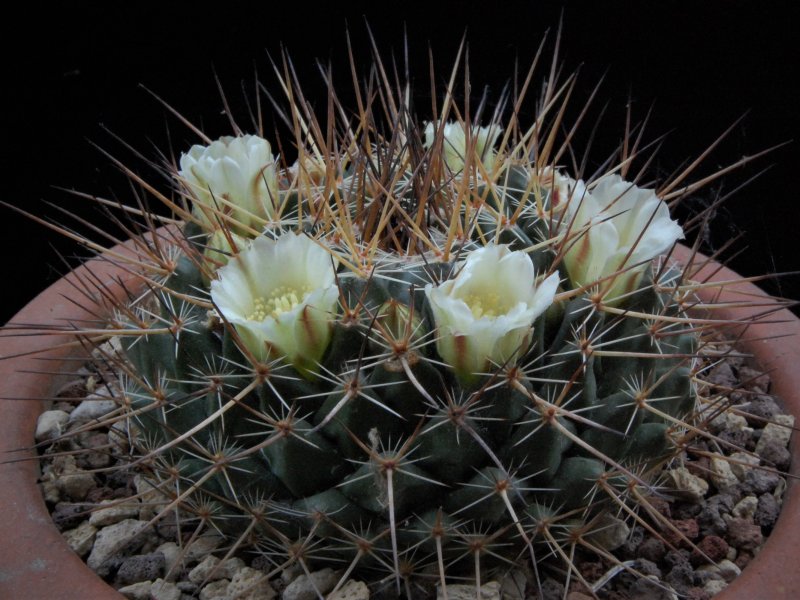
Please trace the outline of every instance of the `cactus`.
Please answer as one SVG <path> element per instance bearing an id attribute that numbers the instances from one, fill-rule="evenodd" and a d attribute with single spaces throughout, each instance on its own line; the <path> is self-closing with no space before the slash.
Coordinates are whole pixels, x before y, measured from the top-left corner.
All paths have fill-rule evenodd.
<path id="1" fill-rule="evenodd" d="M 569 145 L 555 143 L 561 116 L 545 128 L 545 116 L 560 113 L 563 101 L 553 78 L 546 83 L 537 119 L 525 130 L 516 111 L 481 128 L 447 95 L 436 120 L 425 122 L 413 117 L 408 92 L 383 84 L 379 101 L 362 98 L 352 123 L 342 116 L 323 123 L 299 101 L 289 102 L 298 156 L 291 166 L 271 155 L 271 144 L 260 135 L 237 136 L 191 147 L 170 170 L 175 196 L 153 192 L 169 206 L 177 222 L 140 237 L 135 259 L 120 257 L 145 285 L 145 292 L 117 307 L 107 334 L 122 339 L 123 354 L 104 357 L 118 366 L 124 392 L 120 417 L 133 439 L 133 464 L 145 466 L 169 501 L 156 520 L 177 509 L 182 518 L 225 533 L 232 549 L 261 552 L 279 569 L 296 562 L 306 567 L 334 566 L 368 581 L 419 598 L 417 590 L 526 563 L 536 579 L 549 562 L 564 562 L 571 577 L 584 581 L 569 561 L 570 547 L 594 548 L 593 534 L 609 513 L 637 517 L 631 507 L 654 489 L 662 465 L 678 451 L 695 419 L 694 364 L 704 327 L 686 313 L 693 300 L 686 273 L 667 258 L 684 231 L 670 216 L 664 193 L 624 180 L 634 154 L 621 156 L 617 166 L 586 180 L 560 166 Z M 281 79 L 292 100 L 296 82 Z"/>

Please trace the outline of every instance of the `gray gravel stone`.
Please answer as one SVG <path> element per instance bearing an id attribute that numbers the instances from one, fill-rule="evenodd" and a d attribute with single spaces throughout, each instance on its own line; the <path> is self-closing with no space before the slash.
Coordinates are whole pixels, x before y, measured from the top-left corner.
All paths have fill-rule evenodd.
<path id="1" fill-rule="evenodd" d="M 776 522 L 780 512 L 781 507 L 773 494 L 765 493 L 760 496 L 758 500 L 758 504 L 755 512 L 753 516 L 754 523 L 764 528 L 771 528 Z"/>
<path id="2" fill-rule="evenodd" d="M 352 580 L 349 580 L 344 586 L 334 593 L 328 596 L 327 600 L 369 600 L 370 594 L 368 587 L 364 582 Z M 513 596 L 508 596 L 508 600 L 513 600 Z"/>
<path id="3" fill-rule="evenodd" d="M 776 441 L 768 441 L 761 447 L 760 456 L 766 462 L 781 470 L 787 469 L 791 460 L 791 454 L 786 446 Z"/>
<path id="4" fill-rule="evenodd" d="M 695 585 L 703 587 L 709 580 L 717 580 L 724 581 L 722 577 L 716 569 L 712 570 L 708 568 L 714 566 L 705 564 L 699 567 L 695 570 L 694 581 Z"/>
<path id="5" fill-rule="evenodd" d="M 701 502 L 707 492 L 709 487 L 706 481 L 694 475 L 685 467 L 678 468 L 667 471 L 668 482 L 673 490 L 677 493 L 686 497 L 695 502 Z"/>
<path id="6" fill-rule="evenodd" d="M 220 562 L 218 558 L 212 555 L 209 555 L 190 571 L 188 575 L 188 580 L 196 584 L 199 584 L 205 581 L 211 581 L 224 578 L 220 569 L 215 569 Z"/>
<path id="7" fill-rule="evenodd" d="M 562 600 L 565 592 L 565 589 L 563 584 L 548 576 L 542 583 L 541 588 L 542 596 L 541 600 Z"/>
<path id="8" fill-rule="evenodd" d="M 161 579 L 157 579 L 152 584 L 150 591 L 152 600 L 181 600 L 181 591 L 174 583 L 168 582 Z"/>
<path id="9" fill-rule="evenodd" d="M 88 522 L 84 520 L 77 528 L 64 531 L 62 535 L 72 550 L 77 554 L 82 557 L 89 553 L 93 546 L 97 532 L 97 528 L 92 525 Z"/>
<path id="10" fill-rule="evenodd" d="M 101 502 L 93 511 L 90 517 L 89 522 L 96 527 L 104 527 L 121 521 L 127 519 L 136 519 L 139 515 L 139 505 L 138 501 L 132 501 L 122 502 L 118 500 L 107 500 Z"/>
<path id="11" fill-rule="evenodd" d="M 663 583 L 658 581 L 655 577 L 651 577 L 640 578 L 635 580 L 630 587 L 628 598 L 631 600 L 679 600 L 675 592 Z"/>
<path id="12" fill-rule="evenodd" d="M 117 402 L 109 397 L 107 393 L 105 394 L 98 393 L 88 397 L 77 406 L 69 415 L 69 423 L 73 423 L 91 421 L 100 419 L 117 408 Z"/>
<path id="13" fill-rule="evenodd" d="M 734 517 L 751 520 L 753 517 L 758 505 L 758 499 L 756 496 L 750 495 L 739 501 L 733 508 L 732 513 Z"/>
<path id="14" fill-rule="evenodd" d="M 38 442 L 48 441 L 61 435 L 69 419 L 69 414 L 61 410 L 50 410 L 44 412 L 39 416 L 35 432 L 35 440 Z"/>
<path id="15" fill-rule="evenodd" d="M 713 596 L 719 593 L 727 587 L 727 582 L 717 579 L 713 579 L 708 581 L 707 581 L 703 588 L 706 592 Z"/>
<path id="16" fill-rule="evenodd" d="M 212 581 L 220 579 L 231 579 L 238 572 L 246 566 L 244 562 L 238 558 L 230 558 L 221 563 L 219 559 L 213 555 L 209 555 L 190 571 L 188 575 L 189 580 L 196 584 L 201 584 L 207 581 Z"/>
<path id="17" fill-rule="evenodd" d="M 102 577 L 108 575 L 111 567 L 116 565 L 121 558 L 141 547 L 145 540 L 143 533 L 146 527 L 146 522 L 128 519 L 99 530 L 91 553 L 87 561 L 87 565 Z"/>
<path id="18" fill-rule="evenodd" d="M 117 571 L 117 581 L 123 584 L 127 584 L 144 581 L 152 581 L 162 576 L 164 571 L 165 561 L 164 555 L 158 552 L 148 554 L 133 556 L 124 560 Z"/>
<path id="19" fill-rule="evenodd" d="M 129 452 L 130 448 L 130 441 L 135 439 L 139 436 L 140 428 L 129 419 L 122 419 L 114 423 L 110 426 L 108 435 L 111 448 L 112 454 L 117 455 L 123 455 Z"/>
<path id="20" fill-rule="evenodd" d="M 723 431 L 726 432 L 732 432 L 743 431 L 748 425 L 746 419 L 743 417 L 730 412 L 722 412 L 712 420 L 710 424 L 711 430 L 716 433 Z"/>
<path id="21" fill-rule="evenodd" d="M 525 592 L 527 584 L 527 578 L 523 570 L 519 569 L 514 569 L 504 575 L 500 580 L 502 598 L 505 600 L 525 600 Z"/>
<path id="22" fill-rule="evenodd" d="M 774 473 L 758 469 L 754 469 L 746 474 L 745 479 L 741 486 L 744 491 L 758 496 L 764 493 L 773 491 L 780 482 L 780 476 Z"/>
<path id="23" fill-rule="evenodd" d="M 475 600 L 478 596 L 475 585 L 457 584 L 447 586 L 447 600 Z M 480 592 L 482 600 L 501 600 L 500 589 L 500 584 L 494 580 L 481 586 Z M 437 600 L 444 600 L 445 597 L 441 589 L 437 587 Z"/>
<path id="24" fill-rule="evenodd" d="M 339 579 L 339 575 L 330 568 L 326 568 L 312 573 L 310 577 L 304 574 L 300 576 L 287 586 L 282 595 L 282 600 L 315 600 L 319 597 L 317 591 L 323 595 L 332 590 L 335 586 Z"/>
<path id="25" fill-rule="evenodd" d="M 751 426 L 760 428 L 764 426 L 764 419 L 771 420 L 777 414 L 781 413 L 781 409 L 772 397 L 765 395 L 759 395 L 750 402 L 741 407 L 742 412 L 747 413 L 745 416 Z"/>
<path id="26" fill-rule="evenodd" d="M 271 586 L 265 574 L 261 571 L 248 567 L 242 567 L 235 574 L 227 587 L 227 595 L 238 600 L 270 600 L 276 596 L 276 593 Z M 327 587 L 327 580 L 323 577 L 318 585 L 318 589 L 324 594 L 331 590 L 335 584 Z M 326 587 L 324 591 L 322 587 Z"/>
<path id="27" fill-rule="evenodd" d="M 675 589 L 678 593 L 685 594 L 689 587 L 693 586 L 694 570 L 688 562 L 675 565 L 664 578 L 664 581 Z"/>
<path id="28" fill-rule="evenodd" d="M 201 589 L 199 596 L 199 600 L 221 600 L 223 599 L 228 600 L 227 589 L 230 582 L 228 579 L 221 579 L 219 580 L 210 582 Z"/>
<path id="29" fill-rule="evenodd" d="M 53 505 L 57 504 L 61 499 L 61 491 L 56 482 L 51 478 L 44 478 L 39 484 L 41 493 L 46 503 Z"/>
<path id="30" fill-rule="evenodd" d="M 739 481 L 744 481 L 747 472 L 751 471 L 752 467 L 747 465 L 757 466 L 760 462 L 759 457 L 743 452 L 736 452 L 729 455 L 733 462 L 729 462 L 731 470 Z"/>
<path id="31" fill-rule="evenodd" d="M 203 559 L 223 543 L 223 537 L 218 533 L 210 531 L 199 536 L 186 548 L 185 557 L 187 563 L 197 562 Z"/>
<path id="32" fill-rule="evenodd" d="M 588 537 L 595 543 L 606 550 L 613 551 L 624 544 L 630 533 L 630 529 L 627 524 L 623 521 L 614 517 L 607 515 L 598 523 L 596 528 Z"/>
<path id="33" fill-rule="evenodd" d="M 152 585 L 152 581 L 143 581 L 119 588 L 118 592 L 124 596 L 129 600 L 151 600 L 150 592 Z"/>
<path id="34" fill-rule="evenodd" d="M 666 553 L 666 546 L 662 540 L 655 538 L 647 538 L 637 549 L 636 554 L 642 558 L 657 563 L 663 558 Z"/>
<path id="35" fill-rule="evenodd" d="M 53 461 L 53 474 L 55 483 L 62 495 L 76 501 L 81 501 L 85 499 L 90 490 L 96 486 L 96 482 L 94 476 L 77 467 L 74 455 L 59 457 Z"/>
<path id="36" fill-rule="evenodd" d="M 764 428 L 760 438 L 756 446 L 755 451 L 760 457 L 768 444 L 772 443 L 783 447 L 787 446 L 792 433 L 792 428 L 794 425 L 795 419 L 793 415 L 775 415 L 772 419 L 774 423 L 768 423 Z"/>
<path id="37" fill-rule="evenodd" d="M 71 474 L 63 476 L 56 480 L 56 484 L 63 495 L 75 501 L 81 501 L 85 499 L 90 491 L 97 486 L 93 474 L 82 472 L 76 472 Z"/>
<path id="38" fill-rule="evenodd" d="M 179 569 L 177 565 L 180 559 L 181 549 L 175 542 L 167 542 L 160 545 L 154 551 L 159 552 L 165 557 L 165 573 L 170 573 L 171 571 L 175 571 Z"/>
<path id="39" fill-rule="evenodd" d="M 183 580 L 184 581 L 177 581 L 176 584 L 182 593 L 191 595 L 195 595 L 198 590 L 198 586 L 191 582 Z"/>
<path id="40" fill-rule="evenodd" d="M 710 478 L 719 491 L 720 490 L 735 485 L 739 480 L 733 472 L 730 465 L 726 459 L 713 457 L 710 461 Z"/>
<path id="41" fill-rule="evenodd" d="M 53 521 L 57 528 L 61 531 L 77 528 L 80 524 L 86 520 L 86 511 L 83 505 L 61 502 L 56 505 L 51 515 Z"/>
<path id="42" fill-rule="evenodd" d="M 718 571 L 722 577 L 725 581 L 730 582 L 734 580 L 737 576 L 741 574 L 741 569 L 735 564 L 731 560 L 724 559 L 717 564 Z"/>

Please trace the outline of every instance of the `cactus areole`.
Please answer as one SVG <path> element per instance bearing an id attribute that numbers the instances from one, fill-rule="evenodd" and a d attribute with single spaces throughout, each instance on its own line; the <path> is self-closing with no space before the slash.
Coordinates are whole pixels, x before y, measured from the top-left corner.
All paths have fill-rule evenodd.
<path id="1" fill-rule="evenodd" d="M 167 497 L 162 513 L 228 535 L 230 548 L 260 553 L 278 570 L 296 562 L 309 569 L 329 566 L 397 591 L 481 577 L 523 564 L 535 578 L 552 563 L 571 570 L 568 554 L 578 546 L 590 549 L 607 513 L 634 515 L 633 505 L 652 493 L 662 464 L 677 453 L 695 424 L 694 361 L 715 321 L 688 314 L 696 299 L 691 275 L 668 257 L 684 232 L 667 207 L 683 175 L 651 190 L 627 174 L 637 145 L 623 144 L 619 162 L 589 178 L 566 167 L 570 141 L 557 142 L 563 100 L 550 80 L 539 104 L 540 117 L 526 124 L 516 112 L 475 125 L 447 94 L 436 120 L 420 122 L 410 115 L 409 94 L 386 83 L 380 94 L 361 99 L 356 115 L 322 123 L 302 104 L 289 101 L 298 158 L 292 165 L 271 150 L 292 146 L 255 134 L 227 137 L 188 149 L 168 171 L 174 192 L 152 192 L 169 206 L 179 226 L 141 236 L 130 252 L 111 256 L 148 290 L 114 303 L 102 338 L 118 337 L 120 350 L 104 356 L 119 372 L 121 394 L 115 419 L 131 441 L 131 458 Z M 390 125 L 380 125 L 373 112 L 383 113 Z M 77 335 L 98 337 L 97 327 Z"/>

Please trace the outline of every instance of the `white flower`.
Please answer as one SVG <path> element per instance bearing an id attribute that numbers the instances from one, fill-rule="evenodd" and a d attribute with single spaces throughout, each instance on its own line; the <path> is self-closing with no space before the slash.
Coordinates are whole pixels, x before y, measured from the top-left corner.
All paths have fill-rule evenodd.
<path id="1" fill-rule="evenodd" d="M 559 215 L 571 206 L 574 210 L 587 192 L 585 184 L 582 180 L 575 180 L 562 174 L 554 168 L 547 166 L 539 173 L 537 180 L 538 185 L 547 196 L 547 211 L 553 219 L 564 219 Z"/>
<path id="2" fill-rule="evenodd" d="M 670 217 L 668 206 L 650 189 L 641 188 L 615 175 L 608 175 L 598 180 L 588 192 L 582 181 L 572 182 L 569 205 L 561 223 L 570 230 L 564 262 L 573 285 L 582 286 L 607 277 L 618 271 L 625 271 L 599 285 L 607 301 L 614 302 L 636 288 L 650 260 L 667 251 L 678 240 L 684 237 L 682 227 Z"/>
<path id="3" fill-rule="evenodd" d="M 203 254 L 206 260 L 205 265 L 207 272 L 203 276 L 206 284 L 210 284 L 210 277 L 220 268 L 230 262 L 231 258 L 248 247 L 251 241 L 250 239 L 240 236 L 232 231 L 223 229 L 217 229 L 207 237 Z"/>
<path id="4" fill-rule="evenodd" d="M 249 247 L 217 271 L 218 279 L 211 282 L 211 297 L 219 312 L 227 321 L 233 324 L 246 347 L 261 361 L 281 356 L 305 376 L 315 372 L 330 340 L 332 314 L 335 310 L 338 299 L 334 265 L 330 254 L 307 236 L 286 233 L 276 241 L 265 237 L 256 238 Z"/>
<path id="5" fill-rule="evenodd" d="M 241 234 L 246 234 L 247 227 L 260 231 L 274 212 L 273 207 L 277 201 L 277 181 L 275 163 L 269 143 L 256 135 L 246 135 L 239 137 L 223 137 L 207 146 L 195 145 L 186 153 L 181 155 L 179 175 L 194 199 L 194 213 L 208 230 L 218 229 L 225 220 L 219 213 L 230 216 L 229 226 Z"/>
<path id="6" fill-rule="evenodd" d="M 460 123 L 448 123 L 443 125 L 443 149 L 446 166 L 454 173 L 463 171 L 465 164 L 465 158 L 467 154 L 467 137 L 465 127 Z M 486 170 L 490 171 L 494 163 L 495 153 L 492 149 L 502 130 L 498 125 L 494 124 L 488 127 L 471 127 L 469 144 L 473 148 L 475 157 L 481 160 Z M 434 123 L 428 122 L 425 129 L 425 146 L 429 148 L 434 144 Z M 471 164 L 475 164 L 474 159 Z"/>
<path id="7" fill-rule="evenodd" d="M 471 252 L 456 277 L 437 286 L 427 284 L 425 291 L 438 329 L 437 350 L 442 359 L 454 369 L 459 378 L 468 382 L 474 379 L 477 373 L 484 372 L 492 362 L 500 364 L 519 356 L 527 350 L 531 339 L 533 321 L 552 304 L 559 279 L 557 272 L 537 284 L 532 262 L 523 251 L 511 251 L 507 245 L 490 245 Z"/>

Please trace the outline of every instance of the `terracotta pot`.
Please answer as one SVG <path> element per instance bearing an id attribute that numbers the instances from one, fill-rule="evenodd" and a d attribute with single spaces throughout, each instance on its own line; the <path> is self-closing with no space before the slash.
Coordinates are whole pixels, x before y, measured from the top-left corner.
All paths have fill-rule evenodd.
<path id="1" fill-rule="evenodd" d="M 0 337 L 0 473 L 0 505 L 3 513 L 0 525 L 0 598 L 34 600 L 112 599 L 122 597 L 93 573 L 70 549 L 54 526 L 37 486 L 38 465 L 31 448 L 37 418 L 58 384 L 57 378 L 36 373 L 70 370 L 64 362 L 71 350 L 56 346 L 71 339 L 67 336 L 44 336 Z M 726 600 L 785 599 L 800 598 L 800 570 L 796 567 L 800 556 L 800 487 L 790 480 L 779 521 L 763 550 L 747 567 L 743 574 L 717 598 Z M 768 323 L 750 326 L 742 344 L 772 376 L 772 392 L 781 397 L 790 411 L 800 418 L 800 321 L 786 309 L 767 316 Z M 74 284 L 91 272 L 99 280 L 121 293 L 118 280 L 123 275 L 106 261 L 94 260 L 54 284 L 25 307 L 11 320 L 9 324 L 69 323 L 92 317 L 66 298 L 77 296 Z M 752 284 L 744 283 L 725 288 L 718 300 L 731 302 L 744 301 L 756 303 L 767 296 Z M 739 319 L 766 311 L 766 306 L 745 308 L 733 307 L 714 311 L 719 319 Z M 737 274 L 714 263 L 704 269 L 699 278 L 726 281 L 739 279 Z M 800 443 L 792 443 L 792 474 L 800 472 Z M 718 287 L 702 289 L 701 296 L 709 300 L 720 292 Z M 688 251 L 679 247 L 676 258 L 686 259 Z M 45 354 L 27 355 L 49 347 L 54 348 Z M 6 462 L 13 459 L 28 459 L 15 462 Z"/>

